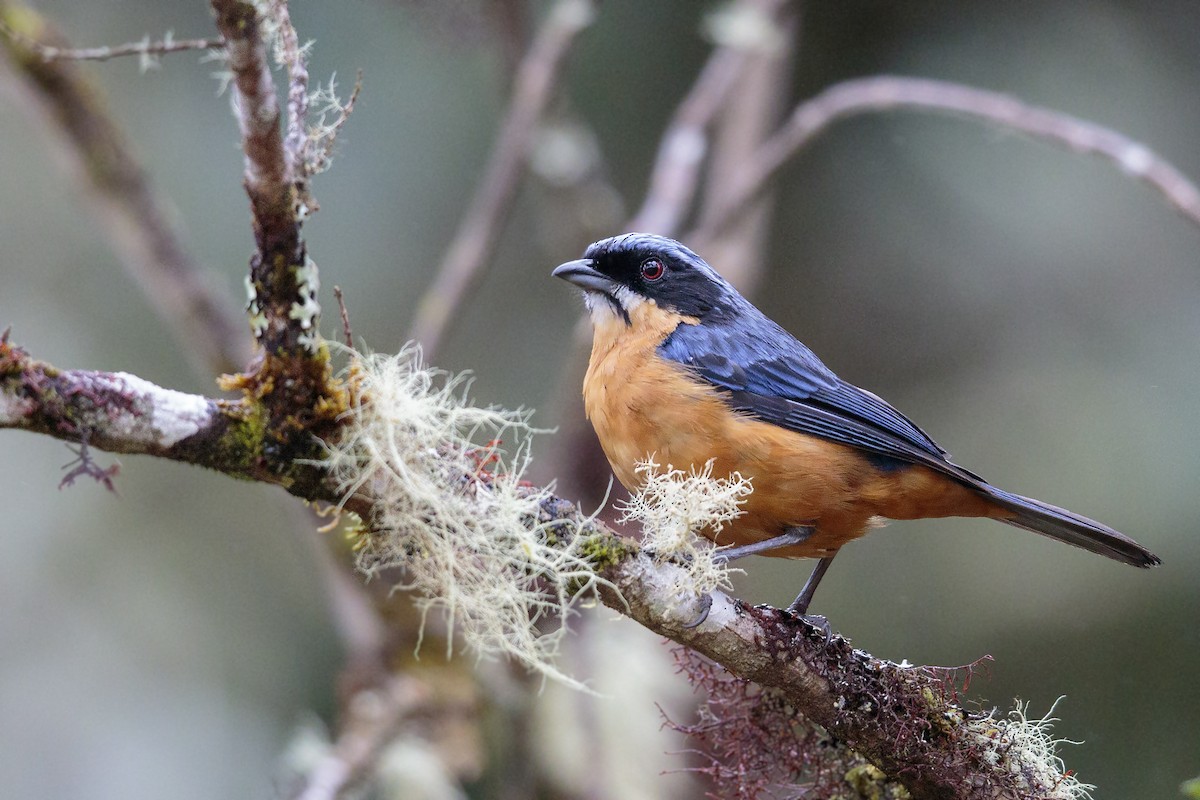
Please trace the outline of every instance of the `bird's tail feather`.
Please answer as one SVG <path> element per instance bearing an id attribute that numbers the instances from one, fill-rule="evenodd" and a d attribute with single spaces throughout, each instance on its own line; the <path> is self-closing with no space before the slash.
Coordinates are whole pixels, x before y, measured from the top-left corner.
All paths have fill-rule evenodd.
<path id="1" fill-rule="evenodd" d="M 996 516 L 999 520 L 1128 564 L 1140 567 L 1149 567 L 1162 563 L 1158 557 L 1127 536 L 1101 523 L 1044 502 L 988 486 L 985 493 L 1009 514 Z"/>

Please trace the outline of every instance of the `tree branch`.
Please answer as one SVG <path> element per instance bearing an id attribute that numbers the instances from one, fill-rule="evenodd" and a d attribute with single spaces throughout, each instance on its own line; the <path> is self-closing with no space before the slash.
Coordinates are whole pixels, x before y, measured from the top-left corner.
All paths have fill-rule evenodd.
<path id="1" fill-rule="evenodd" d="M 337 501 L 336 488 L 328 484 L 324 472 L 314 465 L 281 461 L 270 446 L 264 409 L 252 404 L 215 399 L 166 389 L 129 373 L 111 373 L 85 370 L 61 370 L 33 358 L 8 340 L 7 332 L 0 340 L 0 427 L 31 431 L 117 453 L 149 455 L 209 468 L 231 476 L 284 486 L 290 493 L 312 500 Z"/>
<path id="2" fill-rule="evenodd" d="M 760 48 L 745 68 L 715 124 L 712 154 L 700 199 L 699 217 L 702 221 L 710 214 L 715 199 L 720 198 L 724 188 L 732 183 L 766 138 L 776 130 L 789 99 L 799 14 L 793 5 L 781 10 L 775 23 L 775 34 L 781 43 L 777 46 Z M 687 242 L 696 252 L 702 252 L 711 263 L 722 264 L 722 275 L 747 296 L 752 296 L 761 278 L 769 235 L 772 203 L 765 193 L 720 235 L 710 241 L 695 237 Z"/>
<path id="3" fill-rule="evenodd" d="M 1158 191 L 1175 209 L 1196 224 L 1200 224 L 1200 191 L 1186 176 L 1143 144 L 1103 126 L 1056 111 L 1027 104 L 1009 95 L 944 81 L 892 76 L 882 76 L 842 81 L 799 105 L 784 126 L 744 165 L 736 181 L 716 200 L 710 216 L 689 237 L 716 236 L 745 210 L 792 157 L 838 121 L 855 115 L 909 109 L 950 113 L 995 124 L 1006 130 L 1021 132 L 1081 154 L 1098 156 Z"/>
<path id="4" fill-rule="evenodd" d="M 292 316 L 293 308 L 311 297 L 311 292 L 302 292 L 298 271 L 305 266 L 305 254 L 297 211 L 296 176 L 286 154 L 281 126 L 281 114 L 256 5 L 242 0 L 210 0 L 218 30 L 225 39 L 234 88 L 233 107 L 241 135 L 244 155 L 244 187 L 250 199 L 257 250 L 251 262 L 251 279 L 254 295 L 251 312 L 255 335 L 268 354 L 300 354 L 312 349 L 304 337 L 311 334 L 318 310 L 300 307 L 305 323 L 298 326 Z"/>
<path id="5" fill-rule="evenodd" d="M 433 359 L 443 339 L 452 316 L 476 286 L 509 212 L 523 170 L 528 160 L 532 134 L 553 94 L 570 48 L 576 38 L 591 22 L 594 13 L 591 0 L 559 0 L 551 9 L 518 69 L 510 103 L 480 183 L 429 288 L 419 302 L 409 338 L 421 343 L 427 356 Z"/>
<path id="6" fill-rule="evenodd" d="M 634 544 L 580 513 L 574 504 L 550 495 L 540 503 L 540 514 L 523 522 L 546 537 L 546 545 L 585 555 L 599 579 L 601 600 L 651 630 L 710 657 L 738 676 L 781 691 L 796 708 L 922 798 L 995 798 L 1012 787 L 1011 762 L 988 763 L 981 751 L 979 725 L 993 724 L 971 717 L 947 699 L 936 676 L 873 659 L 809 623 L 768 607 L 751 608 L 716 591 L 703 623 L 687 626 L 702 615 L 706 598 L 681 599 L 671 587 L 675 564 L 655 562 Z M 242 405 L 167 390 L 128 374 L 54 370 L 0 338 L 0 426 L 40 432 L 115 452 L 147 454 L 213 468 L 233 476 L 282 485 L 291 493 L 312 500 L 329 500 L 337 493 L 321 464 L 308 462 L 281 467 L 264 444 L 262 421 Z M 376 519 L 368 484 L 346 503 L 365 520 Z M 487 472 L 481 470 L 460 489 L 469 497 L 492 491 Z"/>
<path id="7" fill-rule="evenodd" d="M 306 213 L 307 175 L 297 165 L 303 145 L 290 154 L 286 148 L 263 27 L 256 4 L 242 0 L 210 0 L 218 30 L 225 39 L 234 88 L 234 112 L 241 133 L 244 156 L 244 186 L 250 200 L 257 249 L 251 259 L 249 282 L 253 295 L 249 308 L 251 326 L 263 352 L 252 372 L 225 381 L 224 388 L 242 390 L 247 402 L 266 409 L 267 433 L 280 465 L 318 456 L 317 441 L 334 434 L 345 401 L 343 391 L 331 378 L 329 354 L 319 333 L 318 270 L 307 254 L 300 227 Z M 307 75 L 284 2 L 269 5 L 273 29 L 281 44 L 279 54 L 289 71 L 289 132 L 303 128 L 307 99 L 297 98 L 307 87 Z"/>

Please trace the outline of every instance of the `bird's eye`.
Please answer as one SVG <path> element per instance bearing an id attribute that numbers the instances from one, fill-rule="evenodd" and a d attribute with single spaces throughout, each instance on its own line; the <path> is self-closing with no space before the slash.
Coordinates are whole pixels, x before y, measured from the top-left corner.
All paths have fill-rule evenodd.
<path id="1" fill-rule="evenodd" d="M 658 281 L 664 276 L 666 269 L 662 261 L 656 258 L 649 258 L 641 263 L 640 271 L 643 279 L 650 282 Z"/>

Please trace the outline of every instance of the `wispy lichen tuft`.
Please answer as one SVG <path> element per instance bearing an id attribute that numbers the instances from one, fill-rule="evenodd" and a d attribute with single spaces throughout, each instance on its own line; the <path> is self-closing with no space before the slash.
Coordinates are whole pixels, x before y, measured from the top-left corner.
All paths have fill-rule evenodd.
<path id="1" fill-rule="evenodd" d="M 714 534 L 742 513 L 740 505 L 752 490 L 749 480 L 736 473 L 727 478 L 713 478 L 713 461 L 707 462 L 703 469 L 685 471 L 668 464 L 665 471 L 651 458 L 636 465 L 635 470 L 643 479 L 643 486 L 624 504 L 622 521 L 637 521 L 644 527 L 643 547 L 659 561 L 669 560 L 682 564 L 684 571 L 676 573 L 679 585 L 670 588 L 669 596 L 683 598 L 708 593 L 719 588 L 730 588 L 728 563 L 714 556 L 717 551 L 711 543 L 697 535 L 706 528 Z"/>
<path id="2" fill-rule="evenodd" d="M 328 462 L 345 498 L 361 493 L 370 499 L 375 510 L 357 544 L 359 567 L 371 576 L 395 567 L 402 576 L 396 588 L 415 591 L 422 612 L 444 611 L 453 641 L 456 631 L 470 650 L 481 656 L 505 655 L 548 677 L 578 686 L 552 664 L 579 601 L 594 595 L 598 581 L 581 546 L 583 537 L 553 537 L 539 510 L 549 493 L 520 480 L 529 458 L 530 412 L 474 407 L 468 401 L 469 379 L 424 366 L 418 349 L 411 346 L 395 356 L 353 354 L 348 382 L 352 388 L 351 414 L 341 441 L 329 449 Z"/>
<path id="3" fill-rule="evenodd" d="M 361 86 L 361 74 L 345 101 L 340 97 L 335 73 L 326 84 L 318 86 L 308 97 L 308 103 L 316 118 L 307 128 L 307 138 L 304 144 L 304 162 L 306 174 L 311 177 L 328 170 L 332 163 L 335 144 L 339 134 L 353 112 Z"/>
<path id="4" fill-rule="evenodd" d="M 1060 744 L 1080 744 L 1074 741 L 1054 738 L 1050 732 L 1057 719 L 1051 717 L 1058 700 L 1042 718 L 1032 719 L 1028 716 L 1029 704 L 1018 702 L 1015 709 L 1002 719 L 985 718 L 967 721 L 962 728 L 963 733 L 978 750 L 986 763 L 1003 767 L 1012 777 L 1013 787 L 1021 792 L 1021 796 L 1038 797 L 1047 800 L 1090 800 L 1093 785 L 1083 783 L 1067 770 L 1056 750 Z"/>

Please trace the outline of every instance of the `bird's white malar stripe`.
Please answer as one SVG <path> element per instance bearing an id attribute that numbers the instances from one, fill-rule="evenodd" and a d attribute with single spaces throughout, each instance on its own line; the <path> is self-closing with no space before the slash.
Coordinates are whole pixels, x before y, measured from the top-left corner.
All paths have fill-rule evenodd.
<path id="1" fill-rule="evenodd" d="M 617 288 L 611 297 L 602 292 L 592 291 L 584 291 L 584 298 L 585 305 L 590 313 L 594 323 L 601 323 L 621 316 L 612 303 L 612 298 L 616 299 L 627 315 L 647 300 L 628 287 L 622 286 Z"/>

